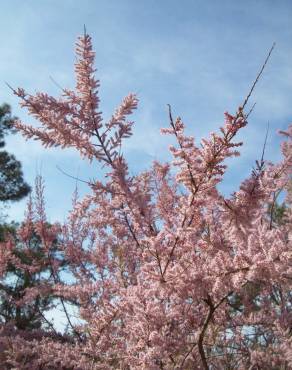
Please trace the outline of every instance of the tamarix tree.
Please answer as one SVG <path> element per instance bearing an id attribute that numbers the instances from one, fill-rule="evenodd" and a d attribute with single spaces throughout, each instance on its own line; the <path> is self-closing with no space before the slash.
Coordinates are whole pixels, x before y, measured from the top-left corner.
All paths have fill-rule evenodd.
<path id="1" fill-rule="evenodd" d="M 218 189 L 226 170 L 225 159 L 239 154 L 238 149 L 242 144 L 236 141 L 237 133 L 246 126 L 249 113 L 245 113 L 249 98 L 266 64 L 267 59 L 250 92 L 235 115 L 225 113 L 225 123 L 216 133 L 196 144 L 194 138 L 185 134 L 185 126 L 180 117 L 174 120 L 169 109 L 170 126 L 162 130 L 163 134 L 173 135 L 177 143 L 170 150 L 174 160 L 169 163 L 154 162 L 150 169 L 135 176 L 130 176 L 127 161 L 122 154 L 123 141 L 131 136 L 133 122 L 127 119 L 137 107 L 138 99 L 134 94 L 128 95 L 106 123 L 102 117 L 98 92 L 100 82 L 95 78 L 94 55 L 90 36 L 85 33 L 77 42 L 76 83 L 75 90 L 64 89 L 59 99 L 44 93 L 29 94 L 23 89 L 12 90 L 20 99 L 22 106 L 41 123 L 41 127 L 30 126 L 18 121 L 15 126 L 25 137 L 39 140 L 47 147 L 75 148 L 82 156 L 105 167 L 107 173 L 103 180 L 89 182 L 91 192 L 82 199 L 75 198 L 67 223 L 46 229 L 42 207 L 37 207 L 35 213 L 41 213 L 36 222 L 46 253 L 50 255 L 54 233 L 58 230 L 58 253 L 51 265 L 50 294 L 62 301 L 66 311 L 66 302 L 72 302 L 78 309 L 80 321 L 76 326 L 70 318 L 70 313 L 66 312 L 71 333 L 59 333 L 45 321 L 43 327 L 37 330 L 23 331 L 16 328 L 13 323 L 3 325 L 0 338 L 2 369 L 263 369 L 288 369 L 292 367 L 292 306 L 291 285 L 292 274 L 291 209 L 291 195 L 287 197 L 284 215 L 279 223 L 275 221 L 274 213 L 278 194 L 289 187 L 292 165 L 292 125 L 283 133 L 286 138 L 282 146 L 283 160 L 278 164 L 266 163 L 263 158 L 249 176 L 230 197 L 225 197 Z M 1 271 L 4 275 L 8 265 L 14 263 L 10 238 L 1 245 Z M 41 297 L 48 291 L 42 285 L 26 293 Z M 59 279 L 60 259 L 71 278 Z M 25 237 L 23 224 L 20 236 Z"/>

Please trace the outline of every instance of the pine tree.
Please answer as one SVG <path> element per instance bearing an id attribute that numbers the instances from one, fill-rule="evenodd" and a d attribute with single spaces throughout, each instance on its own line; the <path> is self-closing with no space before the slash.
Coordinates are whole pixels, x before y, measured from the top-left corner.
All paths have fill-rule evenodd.
<path id="1" fill-rule="evenodd" d="M 44 187 L 42 178 L 39 175 L 36 179 L 35 194 L 34 198 L 30 195 L 27 207 L 25 221 L 19 224 L 14 223 L 2 225 L 2 240 L 9 240 L 10 244 L 10 257 L 5 272 L 0 280 L 0 324 L 9 324 L 11 321 L 16 329 L 29 331 L 35 329 L 39 329 L 47 324 L 44 313 L 54 306 L 55 297 L 52 293 L 51 285 L 56 282 L 59 277 L 57 272 L 63 263 L 62 258 L 62 254 L 58 248 L 59 246 L 58 235 L 59 231 L 58 227 L 51 225 L 44 219 L 39 220 L 35 213 L 35 207 L 39 209 L 44 206 L 43 191 Z"/>
<path id="2" fill-rule="evenodd" d="M 14 155 L 11 154 L 4 150 L 0 150 L 0 202 L 15 201 L 21 200 L 23 198 L 30 192 L 30 188 L 28 184 L 24 181 L 23 174 L 20 161 L 17 160 Z M 11 115 L 11 107 L 7 104 L 3 104 L 0 108 L 0 148 L 4 148 L 5 144 L 4 138 L 6 134 L 11 133 L 15 133 L 15 129 L 13 127 L 13 122 L 17 119 Z"/>

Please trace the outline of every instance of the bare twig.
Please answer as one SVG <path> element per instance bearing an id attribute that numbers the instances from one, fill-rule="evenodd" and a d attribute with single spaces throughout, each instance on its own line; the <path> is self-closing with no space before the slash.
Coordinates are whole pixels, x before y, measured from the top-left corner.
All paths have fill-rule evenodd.
<path id="1" fill-rule="evenodd" d="M 47 324 L 52 330 L 56 336 L 56 337 L 63 338 L 63 336 L 59 333 L 58 333 L 53 324 L 53 323 L 48 320 L 40 309 L 38 309 L 38 312 L 39 314 Z"/>
<path id="2" fill-rule="evenodd" d="M 62 91 L 65 92 L 65 89 L 51 76 L 49 76 L 50 80 Z"/>
<path id="3" fill-rule="evenodd" d="M 269 123 L 268 121 L 267 128 L 265 138 L 264 143 L 261 159 L 261 163 L 265 162 L 264 161 L 264 157 L 267 141 L 267 140 L 269 132 Z"/>
<path id="4" fill-rule="evenodd" d="M 269 130 L 269 123 L 268 121 L 266 133 L 265 137 L 262 151 L 261 158 L 260 160 L 256 160 L 256 167 L 253 171 L 253 173 L 256 177 L 257 178 L 261 175 L 263 170 L 264 170 L 265 162 L 264 158 L 267 141 Z"/>
<path id="5" fill-rule="evenodd" d="M 68 177 L 80 182 L 84 183 L 91 187 L 95 185 L 94 184 L 85 180 L 83 180 L 79 178 L 69 174 L 62 169 L 57 165 L 56 167 L 60 172 Z"/>
<path id="6" fill-rule="evenodd" d="M 245 118 L 246 118 L 246 121 L 250 115 L 253 111 L 256 105 L 256 102 L 255 102 L 248 113 L 247 114 Z"/>
<path id="7" fill-rule="evenodd" d="M 274 42 L 259 72 L 256 78 L 253 83 L 251 88 L 244 101 L 241 108 L 243 110 L 248 102 L 251 95 L 252 95 L 253 91 L 259 80 L 269 60 L 273 50 L 275 47 L 276 43 Z"/>

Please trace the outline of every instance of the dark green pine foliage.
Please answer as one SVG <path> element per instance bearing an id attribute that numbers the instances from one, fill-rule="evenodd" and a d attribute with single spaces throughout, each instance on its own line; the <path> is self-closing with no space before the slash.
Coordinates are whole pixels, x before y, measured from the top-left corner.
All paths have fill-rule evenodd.
<path id="1" fill-rule="evenodd" d="M 288 209 L 284 202 L 282 204 L 275 202 L 273 203 L 275 204 L 270 205 L 268 210 L 269 212 L 270 217 L 270 221 L 271 227 L 274 225 L 281 225 L 285 224 L 285 218 L 287 210 Z"/>
<path id="2" fill-rule="evenodd" d="M 24 181 L 22 172 L 21 163 L 11 154 L 4 150 L 0 150 L 0 202 L 12 201 L 16 201 L 21 199 L 27 195 L 30 191 L 29 185 Z M 4 104 L 0 106 L 0 148 L 4 148 L 5 144 L 4 138 L 6 134 L 11 133 L 15 133 L 15 129 L 13 127 L 13 122 L 16 118 L 11 115 L 11 109 L 8 104 Z"/>
<path id="3" fill-rule="evenodd" d="M 47 296 L 43 297 L 38 296 L 28 304 L 20 306 L 16 306 L 15 302 L 24 296 L 25 289 L 34 287 L 42 281 L 48 269 L 45 263 L 43 269 L 33 274 L 29 273 L 25 268 L 21 269 L 9 263 L 8 269 L 2 279 L 0 279 L 0 325 L 6 323 L 13 322 L 18 329 L 35 329 L 41 327 L 42 317 L 42 312 L 51 305 L 52 298 Z M 12 125 L 16 118 L 12 116 L 10 107 L 7 103 L 0 105 L 0 204 L 9 201 L 18 201 L 25 197 L 31 190 L 28 184 L 24 181 L 21 163 L 14 156 L 3 149 L 5 146 L 5 136 L 17 132 Z M 33 236 L 30 242 L 29 254 L 23 247 L 17 236 L 18 225 L 13 222 L 9 224 L 3 223 L 0 224 L 0 242 L 4 242 L 7 237 L 14 238 L 16 247 L 13 252 L 23 265 L 31 265 L 32 261 L 39 260 L 44 260 L 44 254 L 42 250 L 40 241 L 37 235 Z"/>
<path id="4" fill-rule="evenodd" d="M 21 268 L 9 262 L 5 275 L 0 280 L 0 326 L 4 324 L 13 323 L 16 328 L 20 330 L 27 330 L 40 329 L 48 324 L 45 318 L 44 313 L 54 307 L 54 300 L 55 298 L 50 289 L 54 280 L 51 271 L 50 260 L 43 246 L 38 232 L 34 231 L 31 235 L 28 243 L 24 244 L 22 240 L 18 236 L 19 225 L 15 223 L 5 224 L 0 226 L 0 242 L 6 240 L 8 236 L 15 240 L 15 247 L 13 251 L 14 256 L 21 262 Z M 24 304 L 18 305 L 17 302 L 25 297 L 27 289 L 39 288 L 41 285 L 46 287 L 42 294 L 37 294 Z M 55 253 L 58 254 L 58 243 L 57 239 L 53 243 L 53 247 L 50 251 L 52 258 Z M 33 265 L 41 266 L 34 272 L 29 271 L 29 267 Z M 49 223 L 46 227 L 50 228 Z"/>

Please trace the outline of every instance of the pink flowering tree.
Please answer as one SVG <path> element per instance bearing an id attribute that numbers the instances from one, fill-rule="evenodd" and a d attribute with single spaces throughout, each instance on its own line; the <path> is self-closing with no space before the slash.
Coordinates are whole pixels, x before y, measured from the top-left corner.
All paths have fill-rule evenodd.
<path id="1" fill-rule="evenodd" d="M 290 192 L 283 222 L 275 222 L 274 212 L 278 194 L 288 188 L 291 176 L 292 154 L 292 130 L 291 125 L 283 134 L 287 137 L 282 146 L 283 159 L 279 164 L 266 163 L 262 158 L 250 175 L 230 197 L 225 197 L 218 189 L 226 170 L 224 162 L 227 158 L 239 155 L 238 148 L 243 144 L 236 141 L 236 134 L 247 125 L 246 107 L 250 93 L 234 115 L 225 113 L 225 124 L 198 145 L 193 137 L 185 135 L 185 126 L 181 118 L 174 119 L 169 111 L 170 126 L 161 133 L 173 136 L 177 142 L 170 150 L 174 160 L 169 163 L 154 162 L 150 169 L 135 176 L 130 176 L 127 161 L 122 154 L 123 141 L 131 136 L 133 122 L 128 118 L 137 107 L 137 97 L 131 94 L 126 97 L 108 121 L 104 121 L 100 112 L 99 81 L 95 79 L 94 54 L 90 37 L 86 33 L 77 42 L 76 83 L 75 90 L 63 89 L 61 97 L 55 98 L 45 93 L 29 94 L 23 89 L 14 90 L 24 108 L 41 123 L 39 128 L 17 121 L 16 127 L 25 137 L 40 140 L 45 147 L 75 148 L 82 157 L 106 167 L 107 173 L 104 179 L 90 182 L 90 193 L 81 200 L 76 196 L 67 222 L 61 228 L 62 242 L 60 247 L 70 279 L 55 279 L 50 286 L 51 294 L 66 302 L 74 302 L 78 309 L 80 321 L 75 325 L 66 313 L 71 327 L 71 335 L 54 335 L 53 325 L 43 333 L 28 337 L 23 333 L 13 337 L 7 331 L 1 335 L 2 361 L 8 369 L 19 366 L 24 369 L 285 369 L 292 367 L 292 330 L 291 294 L 292 262 Z M 11 247 L 9 240 L 1 246 L 1 272 L 5 270 Z"/>

